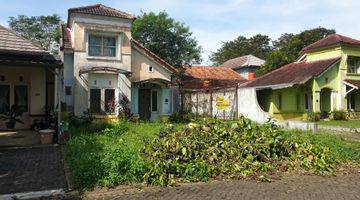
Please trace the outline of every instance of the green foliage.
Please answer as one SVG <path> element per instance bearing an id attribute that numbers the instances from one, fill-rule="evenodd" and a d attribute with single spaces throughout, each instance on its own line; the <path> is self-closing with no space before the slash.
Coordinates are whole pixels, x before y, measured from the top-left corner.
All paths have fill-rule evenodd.
<path id="1" fill-rule="evenodd" d="M 174 123 L 189 123 L 189 122 L 198 120 L 201 117 L 198 114 L 190 112 L 191 111 L 186 111 L 182 112 L 176 112 L 169 116 L 169 122 Z"/>
<path id="2" fill-rule="evenodd" d="M 347 112 L 345 111 L 332 111 L 330 114 L 330 119 L 337 120 L 347 120 Z"/>
<path id="3" fill-rule="evenodd" d="M 302 169 L 316 173 L 329 173 L 333 172 L 333 165 L 335 161 L 329 156 L 329 149 L 318 145 L 315 145 L 285 137 L 283 131 L 273 124 L 269 123 L 261 126 L 253 123 L 249 119 L 242 118 L 238 121 L 233 123 L 225 123 L 215 119 L 209 119 L 201 121 L 197 124 L 191 123 L 183 130 L 177 131 L 171 126 L 161 132 L 159 138 L 155 138 L 144 150 L 144 156 L 148 159 L 152 166 L 149 171 L 145 174 L 144 178 L 148 183 L 158 185 L 174 185 L 178 180 L 185 181 L 203 181 L 217 176 L 240 177 L 246 176 L 252 174 L 257 174 L 264 175 L 266 172 L 279 170 Z M 266 177 L 259 178 L 263 181 L 267 181 Z"/>
<path id="4" fill-rule="evenodd" d="M 57 50 L 52 48 L 53 43 L 58 44 L 61 37 L 61 32 L 60 27 L 61 19 L 59 15 L 55 14 L 48 16 L 30 16 L 20 15 L 16 17 L 10 17 L 8 22 L 11 29 L 26 39 L 40 43 L 43 47 L 55 54 L 57 53 Z"/>
<path id="5" fill-rule="evenodd" d="M 24 124 L 24 123 L 20 118 L 24 112 L 24 110 L 20 107 L 14 104 L 15 105 L 12 105 L 10 109 L 3 114 L 0 114 L 0 120 L 1 120 L 5 121 L 7 128 L 12 129 L 15 127 L 16 123 L 19 123 Z"/>
<path id="6" fill-rule="evenodd" d="M 192 32 L 190 32 L 189 28 L 182 23 L 176 21 L 172 18 L 164 11 L 157 14 L 152 12 L 146 13 L 142 13 L 134 22 L 132 28 L 132 37 L 140 42 L 147 48 L 166 61 L 172 65 L 177 67 L 181 66 L 185 63 L 197 63 L 201 61 L 201 48 L 198 44 L 195 38 L 192 37 Z"/>
<path id="7" fill-rule="evenodd" d="M 306 118 L 307 116 L 307 121 L 315 122 L 320 120 L 321 118 L 321 113 L 319 112 L 308 112 Z"/>
<path id="8" fill-rule="evenodd" d="M 322 27 L 306 30 L 298 34 L 290 34 L 286 33 L 282 35 L 279 39 L 273 42 L 274 49 L 266 58 L 266 62 L 264 66 L 263 66 L 257 71 L 257 75 L 262 75 L 267 73 L 284 65 L 292 62 L 296 60 L 299 56 L 300 51 L 305 47 L 323 38 L 328 35 L 335 33 L 335 30 L 331 29 L 327 29 Z"/>
<path id="9" fill-rule="evenodd" d="M 270 52 L 271 52 L 270 39 L 268 36 L 259 34 L 252 37 L 248 38 L 241 36 L 232 41 L 227 42 L 223 42 L 221 48 L 219 49 L 210 56 L 210 59 L 213 63 L 216 66 L 220 65 L 230 59 L 245 55 L 251 54 L 260 58 L 265 59 Z"/>
<path id="10" fill-rule="evenodd" d="M 141 150 L 160 130 L 164 128 L 165 124 L 159 123 L 131 123 L 127 121 L 120 120 L 115 123 L 107 123 L 95 121 L 89 124 L 83 124 L 71 127 L 69 132 L 71 137 L 65 147 L 65 160 L 69 167 L 71 172 L 72 181 L 77 189 L 90 189 L 96 186 L 106 186 L 110 187 L 122 184 L 137 182 L 142 182 L 144 173 L 149 170 L 149 166 L 146 160 L 141 154 Z"/>

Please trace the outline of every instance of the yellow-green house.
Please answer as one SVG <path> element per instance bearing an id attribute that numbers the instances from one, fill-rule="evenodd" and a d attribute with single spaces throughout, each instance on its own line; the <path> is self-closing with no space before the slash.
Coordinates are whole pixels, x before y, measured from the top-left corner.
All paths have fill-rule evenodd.
<path id="1" fill-rule="evenodd" d="M 355 113 L 360 112 L 360 40 L 358 40 L 336 34 L 332 34 L 306 47 L 300 52 L 301 56 L 297 61 L 281 67 L 252 81 L 247 83 L 243 87 L 256 89 L 257 99 L 259 105 L 263 111 L 268 112 L 271 116 L 281 120 L 296 119 L 303 119 L 308 112 L 320 112 L 325 116 L 334 111 L 345 111 Z"/>

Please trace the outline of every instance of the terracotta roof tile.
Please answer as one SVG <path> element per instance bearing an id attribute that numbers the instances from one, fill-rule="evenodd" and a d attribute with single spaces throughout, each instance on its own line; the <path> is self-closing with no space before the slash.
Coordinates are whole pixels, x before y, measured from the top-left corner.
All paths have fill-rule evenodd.
<path id="1" fill-rule="evenodd" d="M 62 38 L 63 42 L 62 44 L 62 48 L 67 49 L 72 49 L 71 36 L 70 30 L 66 25 L 62 25 Z"/>
<path id="2" fill-rule="evenodd" d="M 137 18 L 133 15 L 119 10 L 105 6 L 101 4 L 97 4 L 93 5 L 73 8 L 68 9 L 68 16 L 69 17 L 71 13 L 79 13 L 86 14 L 103 16 L 114 17 L 129 19 L 134 20 Z M 68 18 L 68 22 L 69 22 L 69 18 Z"/>
<path id="3" fill-rule="evenodd" d="M 322 47 L 324 47 L 337 44 L 341 44 L 360 45 L 360 40 L 358 40 L 348 37 L 337 34 L 332 34 L 328 36 L 313 43 L 303 48 L 302 51 L 304 52 Z"/>
<path id="4" fill-rule="evenodd" d="M 235 86 L 239 83 L 243 83 L 247 81 L 242 76 L 231 69 L 226 67 L 219 67 L 199 66 L 194 66 L 190 67 L 185 67 L 185 76 L 182 81 L 184 88 L 195 89 L 204 89 L 204 81 L 211 81 L 211 88 L 227 87 L 231 87 Z"/>
<path id="5" fill-rule="evenodd" d="M 177 69 L 162 59 L 154 53 L 152 52 L 141 44 L 141 43 L 136 40 L 132 39 L 131 41 L 133 45 L 144 51 L 144 53 L 153 59 L 160 64 L 165 67 L 169 70 L 174 73 L 177 72 Z"/>
<path id="6" fill-rule="evenodd" d="M 242 87 L 256 87 L 273 86 L 285 84 L 289 84 L 291 85 L 298 84 L 302 84 L 311 79 L 312 78 L 320 76 L 324 72 L 329 68 L 339 61 L 340 61 L 341 57 L 332 58 L 324 60 L 308 62 L 304 61 L 300 62 L 294 62 L 281 67 L 277 69 L 251 81 L 243 85 Z"/>
<path id="7" fill-rule="evenodd" d="M 231 59 L 222 64 L 221 66 L 230 68 L 235 69 L 248 66 L 262 66 L 265 62 L 265 61 L 259 58 L 252 55 L 245 55 L 247 56 L 243 56 Z"/>
<path id="8" fill-rule="evenodd" d="M 41 45 L 35 43 L 23 38 L 12 31 L 0 25 L 0 50 L 5 51 L 17 51 L 22 52 L 43 53 L 47 53 L 44 48 L 41 47 Z"/>

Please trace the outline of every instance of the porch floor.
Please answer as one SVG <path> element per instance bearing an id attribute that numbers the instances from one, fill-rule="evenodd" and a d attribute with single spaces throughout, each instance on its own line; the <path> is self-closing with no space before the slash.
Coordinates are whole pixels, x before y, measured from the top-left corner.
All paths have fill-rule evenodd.
<path id="1" fill-rule="evenodd" d="M 34 131 L 30 130 L 26 130 L 6 131 L 1 131 L 0 129 L 0 147 L 13 147 L 26 146 L 30 146 L 39 145 L 40 143 L 40 137 L 38 133 Z"/>

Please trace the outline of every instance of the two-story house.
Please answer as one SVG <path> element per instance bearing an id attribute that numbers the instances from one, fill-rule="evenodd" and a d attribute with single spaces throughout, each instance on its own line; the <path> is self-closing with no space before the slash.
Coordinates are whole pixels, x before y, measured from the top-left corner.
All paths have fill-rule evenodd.
<path id="1" fill-rule="evenodd" d="M 131 35 L 131 28 L 132 24 L 135 19 L 133 15 L 99 4 L 90 6 L 68 9 L 68 14 L 67 25 L 62 27 L 62 39 L 61 52 L 64 64 L 64 91 L 63 98 L 68 111 L 74 111 L 75 115 L 81 115 L 88 110 L 92 113 L 101 116 L 117 116 L 124 102 L 129 102 L 132 113 L 144 120 L 155 120 L 162 116 L 170 115 L 175 110 L 176 86 L 174 76 L 177 71 L 174 67 L 169 64 L 150 51 L 141 44 L 133 39 Z"/>
<path id="2" fill-rule="evenodd" d="M 325 118 L 329 112 L 340 110 L 355 113 L 360 112 L 360 41 L 355 39 L 336 34 L 332 34 L 302 49 L 300 59 L 294 62 L 281 67 L 252 81 L 241 87 L 246 88 L 255 88 L 259 105 L 263 111 L 267 112 L 272 116 L 279 119 L 303 119 L 308 112 L 321 112 Z"/>
<path id="3" fill-rule="evenodd" d="M 255 77 L 256 70 L 258 70 L 263 64 L 264 66 L 265 61 L 257 57 L 250 54 L 250 55 L 241 56 L 236 58 L 231 59 L 225 62 L 220 66 L 230 68 L 232 69 L 238 73 L 244 78 L 248 80 L 253 80 Z"/>

